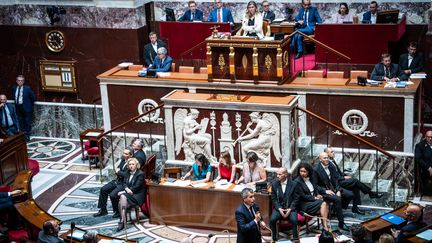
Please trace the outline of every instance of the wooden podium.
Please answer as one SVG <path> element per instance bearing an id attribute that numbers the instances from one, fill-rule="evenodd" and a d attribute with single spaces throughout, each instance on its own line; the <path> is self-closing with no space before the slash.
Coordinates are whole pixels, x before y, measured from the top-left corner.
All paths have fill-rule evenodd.
<path id="1" fill-rule="evenodd" d="M 207 45 L 207 58 L 208 78 L 209 82 L 230 82 L 234 83 L 275 84 L 275 85 L 284 83 L 290 76 L 289 39 L 277 40 L 258 40 L 247 37 L 233 37 L 229 39 L 222 39 L 210 37 L 206 39 Z"/>

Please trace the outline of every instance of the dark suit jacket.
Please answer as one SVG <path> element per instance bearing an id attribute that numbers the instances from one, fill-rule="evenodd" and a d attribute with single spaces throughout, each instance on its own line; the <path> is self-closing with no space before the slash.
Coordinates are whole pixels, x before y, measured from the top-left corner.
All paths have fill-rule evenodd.
<path id="1" fill-rule="evenodd" d="M 340 187 L 339 180 L 340 176 L 333 165 L 328 167 L 330 172 L 330 179 L 319 161 L 317 165 L 315 165 L 311 181 L 319 187 L 323 188 L 319 190 L 322 191 L 322 189 L 327 190 L 331 190 L 335 192 L 340 191 L 342 190 L 341 185 Z"/>
<path id="2" fill-rule="evenodd" d="M 148 66 L 152 65 L 157 53 L 154 50 L 150 42 L 144 46 L 144 51 L 143 55 L 144 59 L 144 65 L 148 67 Z M 157 40 L 157 49 L 161 47 L 166 47 L 166 44 L 163 42 L 159 40 Z"/>
<path id="3" fill-rule="evenodd" d="M 228 9 L 224 7 L 222 7 L 222 22 L 227 22 L 234 23 L 234 22 L 231 11 Z M 218 18 L 217 13 L 218 13 L 217 9 L 215 9 L 211 11 L 209 16 L 208 18 L 208 22 L 217 22 Z"/>
<path id="4" fill-rule="evenodd" d="M 296 186 L 297 186 L 295 181 L 289 180 L 287 182 L 285 193 L 283 193 L 281 184 L 279 180 L 277 180 L 272 183 L 272 189 L 271 198 L 276 211 L 277 210 L 281 209 L 280 208 L 284 209 L 288 209 L 289 207 L 292 211 L 296 211 L 298 199 L 296 191 Z"/>
<path id="5" fill-rule="evenodd" d="M 125 177 L 127 176 L 128 166 L 126 165 L 125 167 L 126 162 L 125 159 L 122 159 L 118 167 L 119 171 L 117 173 L 118 179 L 121 180 Z"/>
<path id="6" fill-rule="evenodd" d="M 415 73 L 419 72 L 423 70 L 423 62 L 424 62 L 422 53 L 416 53 L 414 56 L 410 66 L 408 66 L 408 53 L 404 53 L 406 54 L 402 54 L 399 59 L 399 65 L 402 71 L 407 70 L 411 70 L 411 73 Z"/>
<path id="7" fill-rule="evenodd" d="M 340 168 L 336 162 L 337 161 L 335 161 L 332 159 L 330 159 L 330 166 L 334 166 L 336 170 L 340 176 L 339 180 L 340 179 L 344 179 L 345 174 L 346 175 Z"/>
<path id="8" fill-rule="evenodd" d="M 237 243 L 261 243 L 261 239 L 260 226 L 257 225 L 254 220 L 254 218 L 243 202 L 236 210 L 235 212 L 237 224 Z M 252 206 L 255 212 L 259 211 L 258 205 L 254 204 Z"/>
<path id="9" fill-rule="evenodd" d="M 143 165 L 144 167 L 144 165 L 146 161 L 146 156 L 143 150 L 137 150 L 139 151 L 134 151 L 133 157 L 136 158 L 139 162 L 142 168 Z"/>
<path id="10" fill-rule="evenodd" d="M 418 164 L 423 172 L 427 172 L 428 167 L 432 167 L 432 149 L 427 143 L 425 139 L 424 139 L 415 146 L 415 151 L 414 156 L 415 154 L 415 162 L 418 163 Z"/>
<path id="11" fill-rule="evenodd" d="M 133 193 L 133 197 L 137 200 L 138 204 L 139 205 L 143 204 L 145 200 L 145 194 L 146 190 L 144 184 L 144 174 L 141 170 L 137 170 L 133 176 L 133 177 L 129 183 L 129 179 L 131 175 L 132 174 L 128 173 L 127 174 L 123 181 L 124 182 L 124 186 L 129 188 Z"/>
<path id="12" fill-rule="evenodd" d="M 319 14 L 317 8 L 313 7 L 311 7 L 307 10 L 309 11 L 308 16 L 308 25 L 309 27 L 314 29 L 317 23 L 322 23 L 322 19 L 321 19 Z M 301 8 L 299 11 L 298 15 L 296 16 L 295 21 L 297 21 L 304 20 L 305 10 L 304 8 Z M 304 28 L 306 25 L 306 20 L 303 26 Z"/>
<path id="13" fill-rule="evenodd" d="M 297 186 L 298 201 L 299 203 L 304 202 L 312 202 L 316 201 L 315 196 L 319 195 L 323 195 L 325 194 L 325 190 L 322 188 L 318 186 L 311 180 L 311 182 L 314 188 L 314 195 L 311 195 L 311 192 L 307 186 L 302 178 L 300 176 L 296 178 Z"/>
<path id="14" fill-rule="evenodd" d="M 269 21 L 273 22 L 275 18 L 275 15 L 273 11 L 269 10 L 267 13 L 267 15 L 264 19 L 264 17 L 265 12 L 264 11 L 262 12 L 263 18 L 263 19 L 271 20 Z"/>
<path id="15" fill-rule="evenodd" d="M 148 68 L 151 70 L 155 70 L 157 72 L 169 72 L 171 69 L 171 65 L 173 61 L 171 57 L 167 55 L 162 64 L 162 60 L 157 55 L 155 58 L 152 65 Z"/>
<path id="16" fill-rule="evenodd" d="M 23 85 L 23 108 L 25 112 L 32 112 L 33 110 L 33 104 L 35 100 L 35 95 L 31 88 L 27 85 Z M 12 97 L 15 101 L 15 98 L 16 90 L 18 86 L 14 86 L 12 89 Z"/>
<path id="17" fill-rule="evenodd" d="M 371 13 L 372 12 L 368 11 L 364 13 L 363 16 L 362 23 L 371 23 Z"/>
<path id="18" fill-rule="evenodd" d="M 19 124 L 17 115 L 16 111 L 15 106 L 9 103 L 4 104 L 6 105 L 9 111 L 9 113 L 14 124 L 13 124 L 16 128 L 18 132 L 19 130 Z M 5 108 L 1 108 L 0 111 L 0 127 L 3 123 L 3 111 L 1 111 Z"/>
<path id="19" fill-rule="evenodd" d="M 178 21 L 192 21 L 191 18 L 191 10 L 187 10 L 184 14 L 184 15 L 179 18 Z M 194 19 L 192 20 L 203 21 L 203 12 L 197 9 L 196 9 L 194 17 Z"/>
<path id="20" fill-rule="evenodd" d="M 384 64 L 380 63 L 379 63 L 377 64 L 376 64 L 371 74 L 371 78 L 372 80 L 383 81 L 384 79 L 385 74 L 384 69 Z M 407 76 L 403 73 L 398 64 L 392 63 L 391 62 L 390 69 L 390 78 L 395 78 L 397 77 L 402 80 L 407 80 Z"/>
<path id="21" fill-rule="evenodd" d="M 426 226 L 427 224 L 424 222 L 420 220 L 421 221 L 411 222 L 402 227 L 400 230 L 398 237 L 397 237 L 395 242 L 397 243 L 401 243 L 408 242 L 408 238 L 416 234 L 418 230 Z"/>

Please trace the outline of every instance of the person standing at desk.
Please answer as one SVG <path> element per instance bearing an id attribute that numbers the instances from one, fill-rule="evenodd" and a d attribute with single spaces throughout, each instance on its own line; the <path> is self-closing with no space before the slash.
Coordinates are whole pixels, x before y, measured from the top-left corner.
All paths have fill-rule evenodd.
<path id="1" fill-rule="evenodd" d="M 369 11 L 368 11 L 363 14 L 362 23 L 371 24 L 376 24 L 378 8 L 378 3 L 375 1 L 371 1 L 370 5 L 369 6 Z"/>
<path id="2" fill-rule="evenodd" d="M 417 42 L 410 42 L 407 49 L 408 49 L 408 53 L 405 53 L 400 56 L 399 61 L 399 65 L 400 67 L 406 75 L 409 75 L 413 73 L 421 72 L 423 69 L 423 54 L 419 52 L 417 52 L 417 46 L 418 48 Z"/>
<path id="3" fill-rule="evenodd" d="M 260 39 L 264 38 L 263 29 L 263 16 L 259 12 L 257 9 L 257 5 L 254 1 L 250 1 L 247 5 L 247 9 L 242 21 L 242 24 L 243 36 L 259 37 L 257 38 Z"/>
<path id="4" fill-rule="evenodd" d="M 26 141 L 30 140 L 31 131 L 32 127 L 33 109 L 33 105 L 35 100 L 35 95 L 30 86 L 24 85 L 25 79 L 23 75 L 18 75 L 16 79 L 17 85 L 12 88 L 12 97 L 15 102 L 15 107 L 17 115 L 20 128 L 25 133 L 25 137 Z"/>
<path id="5" fill-rule="evenodd" d="M 270 23 L 274 21 L 275 17 L 275 16 L 274 12 L 270 10 L 270 5 L 268 1 L 266 0 L 262 2 L 262 4 L 263 12 L 262 10 L 263 19 L 269 21 Z"/>
<path id="6" fill-rule="evenodd" d="M 153 64 L 153 62 L 155 58 L 157 55 L 157 50 L 161 47 L 165 47 L 166 49 L 166 44 L 158 39 L 157 34 L 154 32 L 150 32 L 149 35 L 150 43 L 146 44 L 144 47 L 144 51 L 143 55 L 144 59 L 144 64 L 147 68 L 148 67 Z"/>
<path id="7" fill-rule="evenodd" d="M 297 31 L 301 32 L 307 35 L 312 35 L 314 32 L 316 24 L 321 23 L 322 21 L 317 9 L 317 8 L 311 6 L 310 0 L 302 0 L 302 7 L 299 12 L 295 19 L 296 23 L 298 26 Z M 291 43 L 291 47 L 295 47 L 297 51 L 296 59 L 300 58 L 303 54 L 303 36 L 299 34 L 295 34 Z"/>
<path id="8" fill-rule="evenodd" d="M 373 70 L 371 74 L 371 78 L 372 80 L 381 81 L 392 82 L 396 82 L 402 79 L 402 80 L 406 80 L 407 76 L 403 73 L 398 64 L 392 63 L 391 62 L 391 56 L 389 53 L 385 53 L 381 55 L 381 62 L 375 65 Z"/>
<path id="9" fill-rule="evenodd" d="M 260 228 L 265 227 L 265 223 L 262 220 L 261 215 L 259 211 L 259 206 L 255 203 L 255 199 L 253 190 L 249 188 L 244 188 L 241 192 L 241 196 L 244 202 L 236 209 L 235 214 L 237 225 L 237 243 L 261 243 L 261 235 Z"/>
<path id="10" fill-rule="evenodd" d="M 423 186 L 429 184 L 428 182 L 432 181 L 432 130 L 428 130 L 425 135 L 425 139 L 418 143 L 415 147 L 415 154 L 414 152 L 416 166 L 420 167 L 420 179 L 419 183 L 421 186 L 421 192 L 428 195 L 432 194 L 432 189 L 425 186 Z"/>
<path id="11" fill-rule="evenodd" d="M 157 55 L 154 60 L 152 66 L 151 64 L 148 68 L 148 70 L 153 70 L 157 72 L 170 72 L 173 60 L 170 56 L 167 55 L 167 49 L 164 47 L 159 47 L 157 51 Z"/>
<path id="12" fill-rule="evenodd" d="M 232 25 L 234 25 L 234 22 L 231 11 L 227 8 L 223 7 L 223 5 L 222 0 L 215 0 L 216 9 L 212 10 L 208 18 L 208 22 L 212 22 L 225 23 L 229 22 Z"/>
<path id="13" fill-rule="evenodd" d="M 6 135 L 11 136 L 19 133 L 20 130 L 19 123 L 15 108 L 13 105 L 7 103 L 7 99 L 6 95 L 2 94 L 0 94 L 0 125 L 3 130 L 6 134 Z"/>
<path id="14" fill-rule="evenodd" d="M 183 16 L 179 18 L 179 21 L 183 22 L 188 21 L 203 21 L 203 12 L 197 9 L 196 6 L 196 2 L 192 0 L 193 1 L 189 1 L 188 4 L 189 10 L 186 11 Z"/>
<path id="15" fill-rule="evenodd" d="M 343 2 L 341 2 L 339 8 L 338 12 L 335 16 L 334 19 L 334 23 L 338 24 L 342 24 L 348 22 L 353 22 L 353 16 L 350 12 L 349 14 L 349 8 L 347 3 Z"/>

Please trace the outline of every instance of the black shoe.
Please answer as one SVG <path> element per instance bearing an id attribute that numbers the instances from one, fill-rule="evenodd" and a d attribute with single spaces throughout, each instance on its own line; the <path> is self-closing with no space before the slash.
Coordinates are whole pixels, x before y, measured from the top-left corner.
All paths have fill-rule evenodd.
<path id="1" fill-rule="evenodd" d="M 118 225 L 117 230 L 116 228 L 116 232 L 118 232 L 124 229 L 124 223 L 123 222 L 119 222 Z"/>
<path id="2" fill-rule="evenodd" d="M 352 210 L 352 212 L 357 214 L 364 215 L 365 215 L 365 212 L 359 208 L 357 207 L 353 207 Z"/>
<path id="3" fill-rule="evenodd" d="M 380 198 L 384 196 L 384 194 L 383 193 L 371 192 L 370 194 L 369 192 L 369 197 L 372 198 Z"/>
<path id="4" fill-rule="evenodd" d="M 302 52 L 298 52 L 300 53 L 297 53 L 295 57 L 294 58 L 294 59 L 298 59 L 302 57 Z"/>
<path id="5" fill-rule="evenodd" d="M 112 218 L 119 218 L 120 217 L 119 212 L 114 212 L 114 215 L 113 213 Z"/>
<path id="6" fill-rule="evenodd" d="M 108 214 L 107 210 L 100 209 L 97 213 L 93 214 L 94 217 L 98 217 L 103 216 Z"/>
<path id="7" fill-rule="evenodd" d="M 341 231 L 349 231 L 349 227 L 344 223 L 340 224 L 339 223 L 338 229 Z"/>

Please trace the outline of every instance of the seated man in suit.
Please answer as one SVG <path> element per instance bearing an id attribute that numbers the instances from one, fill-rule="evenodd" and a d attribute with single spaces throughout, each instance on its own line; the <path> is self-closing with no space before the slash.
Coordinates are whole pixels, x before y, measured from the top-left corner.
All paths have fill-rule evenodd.
<path id="1" fill-rule="evenodd" d="M 164 47 L 160 47 L 157 51 L 157 55 L 154 59 L 153 64 L 148 67 L 148 70 L 154 70 L 157 72 L 167 72 L 171 71 L 171 67 L 173 60 L 170 56 L 167 55 L 167 49 Z"/>
<path id="2" fill-rule="evenodd" d="M 150 32 L 149 36 L 150 42 L 144 46 L 144 51 L 143 55 L 144 61 L 144 65 L 147 67 L 151 65 L 157 55 L 157 50 L 161 47 L 165 47 L 166 49 L 166 44 L 158 39 L 157 34 L 154 32 Z"/>
<path id="3" fill-rule="evenodd" d="M 407 220 L 407 224 L 399 230 L 391 232 L 396 239 L 395 243 L 399 243 L 408 242 L 408 238 L 415 235 L 417 231 L 423 228 L 428 225 L 423 221 L 423 207 L 417 204 L 410 204 L 406 209 L 404 213 L 405 215 L 405 219 Z"/>
<path id="4" fill-rule="evenodd" d="M 11 136 L 19 133 L 20 130 L 19 123 L 17 115 L 15 108 L 12 104 L 8 103 L 7 104 L 7 99 L 6 95 L 2 94 L 0 94 L 0 125 L 4 132 L 5 132 L 7 136 Z"/>
<path id="5" fill-rule="evenodd" d="M 408 48 L 408 53 L 401 54 L 400 58 L 399 59 L 399 65 L 402 71 L 407 75 L 423 71 L 423 54 L 419 52 L 417 52 L 417 48 L 418 46 L 417 42 L 410 42 Z"/>
<path id="6" fill-rule="evenodd" d="M 307 35 L 312 35 L 314 32 L 316 24 L 321 23 L 322 21 L 318 12 L 317 8 L 311 6 L 310 0 L 302 0 L 302 7 L 299 12 L 295 19 L 297 25 L 299 26 L 297 30 Z M 301 57 L 303 53 L 303 36 L 299 34 L 295 34 L 291 43 L 291 47 L 296 47 L 297 53 L 295 60 Z"/>
<path id="7" fill-rule="evenodd" d="M 312 178 L 312 182 L 318 186 L 325 190 L 325 194 L 323 196 L 324 200 L 327 201 L 332 202 L 334 206 L 333 207 L 336 211 L 337 217 L 339 222 L 338 226 L 340 230 L 349 230 L 344 221 L 344 217 L 343 213 L 342 208 L 347 208 L 350 201 L 352 200 L 354 196 L 352 192 L 342 188 L 339 183 L 339 176 L 334 166 L 329 166 L 330 161 L 327 153 L 323 152 L 319 154 L 320 163 L 315 165 Z"/>
<path id="8" fill-rule="evenodd" d="M 63 243 L 64 241 L 60 238 L 58 236 L 58 232 L 59 234 L 60 227 L 56 221 L 54 220 L 48 220 L 50 221 L 45 221 L 43 224 L 43 229 L 39 232 L 38 236 L 37 243 Z"/>
<path id="9" fill-rule="evenodd" d="M 244 202 L 236 209 L 235 214 L 237 225 L 237 243 L 261 243 L 261 235 L 260 228 L 265 227 L 265 223 L 262 220 L 258 205 L 254 203 L 255 199 L 253 190 L 250 188 L 244 188 L 241 192 L 241 196 Z"/>
<path id="10" fill-rule="evenodd" d="M 227 8 L 223 7 L 223 5 L 222 0 L 215 0 L 216 8 L 210 12 L 208 19 L 208 22 L 214 22 L 225 23 L 229 22 L 232 25 L 234 25 L 234 22 L 231 11 Z"/>
<path id="11" fill-rule="evenodd" d="M 117 188 L 118 184 L 122 183 L 123 179 L 125 176 L 128 169 L 126 161 L 133 156 L 133 148 L 124 148 L 122 158 L 116 170 L 117 179 L 111 181 L 102 187 L 99 194 L 98 206 L 99 210 L 96 214 L 92 215 L 95 217 L 103 216 L 108 214 L 107 208 L 107 204 L 108 196 Z M 112 217 L 117 219 L 119 216 L 118 205 L 115 205 L 112 201 L 113 207 L 113 211 L 114 213 Z"/>
<path id="12" fill-rule="evenodd" d="M 415 146 L 415 151 L 414 155 L 416 166 L 420 167 L 420 180 L 419 182 L 421 186 L 421 191 L 423 194 L 430 195 L 432 194 L 432 189 L 424 185 L 429 184 L 432 180 L 432 130 L 428 130 L 425 135 L 425 138 Z"/>
<path id="13" fill-rule="evenodd" d="M 287 219 L 291 222 L 292 226 L 293 235 L 293 239 L 298 239 L 297 223 L 297 213 L 296 211 L 297 203 L 296 182 L 288 179 L 289 175 L 287 169 L 284 167 L 282 167 L 277 170 L 277 179 L 272 184 L 272 192 L 271 197 L 274 208 L 271 215 L 270 220 L 270 227 L 272 231 L 272 236 L 274 241 L 277 241 L 278 236 L 276 234 L 276 224 L 277 220 L 283 219 Z"/>
<path id="14" fill-rule="evenodd" d="M 192 0 L 188 2 L 189 11 L 188 9 L 185 13 L 184 13 L 182 17 L 179 18 L 179 21 L 203 21 L 203 12 L 197 9 L 196 6 L 196 2 L 193 0 Z"/>
<path id="15" fill-rule="evenodd" d="M 263 18 L 264 20 L 268 20 L 270 23 L 274 21 L 275 17 L 275 16 L 274 12 L 270 10 L 270 5 L 268 1 L 266 0 L 264 0 L 262 3 L 263 10 L 262 12 Z"/>
<path id="16" fill-rule="evenodd" d="M 146 155 L 144 151 L 143 150 L 144 143 L 143 142 L 141 139 L 135 139 L 132 144 L 133 153 L 133 157 L 137 158 L 140 164 L 140 166 L 144 166 L 146 162 Z"/>
<path id="17" fill-rule="evenodd" d="M 375 24 L 376 24 L 378 8 L 378 3 L 375 1 L 371 1 L 370 5 L 369 6 L 369 11 L 368 11 L 363 14 L 362 23 Z"/>
<path id="18" fill-rule="evenodd" d="M 0 192 L 0 210 L 12 208 L 14 203 L 12 197 L 13 196 L 17 195 L 21 193 L 21 190 L 15 190 L 11 192 Z"/>
<path id="19" fill-rule="evenodd" d="M 398 64 L 392 63 L 391 62 L 391 56 L 389 53 L 385 53 L 381 55 L 381 62 L 375 65 L 373 70 L 371 74 L 371 79 L 373 80 L 391 82 L 396 82 L 400 80 L 407 80 L 407 75 L 404 74 L 400 68 Z"/>
<path id="20" fill-rule="evenodd" d="M 335 160 L 335 154 L 333 148 L 328 147 L 323 150 L 328 154 L 330 163 L 329 164 L 330 166 L 334 166 L 336 170 L 339 175 L 339 183 L 341 187 L 346 189 L 352 191 L 354 195 L 353 202 L 352 212 L 363 215 L 366 214 L 357 206 L 361 204 L 361 197 L 360 192 L 361 190 L 364 194 L 368 194 L 370 198 L 379 198 L 384 195 L 381 193 L 372 192 L 371 188 L 366 185 L 358 180 L 347 175 L 340 169 Z"/>

